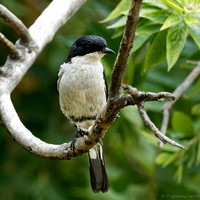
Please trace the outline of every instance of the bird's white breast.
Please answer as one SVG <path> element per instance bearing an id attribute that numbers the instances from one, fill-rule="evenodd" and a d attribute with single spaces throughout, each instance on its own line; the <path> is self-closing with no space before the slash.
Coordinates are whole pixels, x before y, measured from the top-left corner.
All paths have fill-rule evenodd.
<path id="1" fill-rule="evenodd" d="M 93 53 L 83 56 L 77 56 L 72 58 L 71 62 L 62 64 L 59 72 L 58 85 L 59 97 L 60 107 L 65 116 L 70 119 L 72 115 L 73 116 L 78 118 L 83 116 L 87 117 L 91 117 L 99 114 L 102 110 L 106 103 L 105 82 L 103 76 L 103 67 L 100 61 L 100 59 L 102 56 L 97 53 Z M 93 124 L 95 120 L 87 120 L 86 122 L 78 123 L 76 124 L 82 127 L 87 128 Z"/>

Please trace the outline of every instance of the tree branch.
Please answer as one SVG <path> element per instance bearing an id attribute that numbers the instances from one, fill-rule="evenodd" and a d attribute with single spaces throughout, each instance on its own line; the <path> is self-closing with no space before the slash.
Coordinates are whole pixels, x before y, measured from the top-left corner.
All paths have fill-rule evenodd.
<path id="1" fill-rule="evenodd" d="M 17 142 L 30 152 L 36 155 L 43 157 L 55 159 L 66 159 L 72 157 L 74 153 L 67 148 L 70 146 L 70 142 L 59 145 L 48 144 L 35 137 L 23 124 L 20 120 L 15 110 L 11 100 L 10 95 L 13 90 L 21 80 L 45 46 L 51 41 L 57 31 L 81 6 L 86 0 L 54 0 L 44 11 L 31 27 L 28 30 L 35 45 L 30 51 L 27 44 L 20 44 L 17 41 L 17 50 L 20 45 L 20 49 L 23 53 L 23 59 L 13 60 L 8 57 L 6 62 L 4 66 L 0 68 L 0 117 L 3 123 L 14 138 Z M 79 143 L 77 147 L 81 146 L 86 146 L 84 138 L 80 138 Z M 87 144 L 87 137 L 86 142 Z"/>
<path id="2" fill-rule="evenodd" d="M 186 78 L 176 89 L 173 93 L 173 95 L 177 98 L 179 98 L 181 96 L 200 74 L 200 62 L 188 61 L 189 64 L 193 64 L 197 66 L 192 70 L 192 71 Z M 171 108 L 176 101 L 175 99 L 175 101 L 167 102 L 164 104 L 163 109 L 163 118 L 161 127 L 160 131 L 165 135 L 166 133 L 169 121 L 169 113 Z M 162 143 L 160 140 L 159 143 L 160 148 L 162 147 Z"/>
<path id="3" fill-rule="evenodd" d="M 167 137 L 158 130 L 158 129 L 150 119 L 148 116 L 144 107 L 144 102 L 141 102 L 137 104 L 138 110 L 140 114 L 141 118 L 142 118 L 146 125 L 155 135 L 157 137 L 164 143 L 168 143 L 172 145 L 176 146 L 180 148 L 185 149 L 185 147 L 174 141 Z"/>
<path id="4" fill-rule="evenodd" d="M 105 134 L 110 125 L 115 121 L 121 108 L 130 105 L 138 104 L 140 108 L 140 102 L 159 100 L 166 97 L 171 99 L 175 98 L 169 93 L 161 94 L 138 92 L 135 96 L 130 94 L 124 94 L 120 91 L 121 85 L 129 54 L 131 50 L 139 14 L 139 10 L 142 2 L 142 0 L 132 0 L 128 16 L 127 17 L 127 22 L 125 30 L 116 60 L 112 74 L 109 91 L 109 99 L 106 106 L 96 121 L 94 125 L 87 130 L 81 130 L 85 133 L 84 137 L 78 138 L 75 143 L 75 152 L 70 149 L 71 142 L 66 143 L 59 145 L 48 144 L 35 137 L 23 124 L 20 120 L 15 110 L 11 100 L 10 95 L 13 90 L 33 63 L 46 44 L 51 41 L 56 32 L 76 11 L 86 0 L 54 0 L 29 29 L 29 33 L 33 39 L 35 46 L 31 51 L 27 46 L 22 44 L 23 54 L 24 55 L 23 59 L 15 60 L 15 62 L 8 58 L 4 66 L 0 68 L 0 116 L 3 123 L 17 142 L 30 152 L 41 157 L 56 159 L 69 159 L 73 157 L 81 155 L 86 152 L 100 140 Z M 165 136 L 163 141 L 175 143 Z"/>
<path id="5" fill-rule="evenodd" d="M 162 134 L 150 119 L 148 116 L 146 111 L 144 107 L 144 102 L 149 101 L 163 101 L 165 97 L 166 98 L 171 102 L 175 100 L 176 100 L 176 98 L 173 94 L 166 92 L 155 93 L 149 92 L 143 92 L 137 91 L 137 89 L 132 87 L 128 85 L 123 85 L 123 89 L 128 93 L 130 94 L 132 98 L 127 99 L 127 104 L 130 105 L 137 105 L 141 118 L 142 118 L 146 125 L 155 135 L 157 137 L 164 143 L 168 143 L 175 146 L 185 149 L 185 147 L 174 141 Z"/>
<path id="6" fill-rule="evenodd" d="M 139 17 L 139 13 L 142 2 L 142 0 L 132 0 L 132 1 L 129 12 L 128 12 L 126 24 L 125 29 L 118 53 L 113 69 L 109 88 L 109 98 L 112 98 L 119 94 L 124 74 L 127 64 L 129 55 L 132 48 L 136 30 L 137 24 Z"/>
<path id="7" fill-rule="evenodd" d="M 10 58 L 15 59 L 19 59 L 21 57 L 20 53 L 21 52 L 17 50 L 14 44 L 7 39 L 1 32 L 0 34 L 0 43 L 8 50 L 10 57 Z"/>
<path id="8" fill-rule="evenodd" d="M 0 4 L 0 17 L 4 19 L 5 21 L 6 22 L 10 24 L 11 26 L 19 36 L 20 37 L 22 42 L 25 43 L 29 43 L 33 40 L 32 39 L 30 35 L 28 30 L 21 20 L 19 19 L 5 7 L 4 6 Z"/>
<path id="9" fill-rule="evenodd" d="M 165 100 L 162 98 L 167 98 L 167 100 L 172 101 L 176 100 L 176 98 L 173 94 L 166 92 L 153 93 L 151 92 L 145 92 L 137 91 L 137 89 L 132 87 L 128 85 L 124 85 L 122 86 L 124 90 L 132 96 L 134 100 L 133 104 L 135 104 L 136 98 L 138 102 L 144 101 L 142 102 L 151 101 L 161 101 Z"/>

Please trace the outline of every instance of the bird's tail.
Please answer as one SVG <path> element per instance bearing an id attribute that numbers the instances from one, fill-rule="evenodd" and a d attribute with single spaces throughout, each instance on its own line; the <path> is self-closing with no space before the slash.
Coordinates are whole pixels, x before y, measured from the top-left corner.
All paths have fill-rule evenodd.
<path id="1" fill-rule="evenodd" d="M 109 187 L 110 187 L 108 178 L 106 173 L 105 166 L 104 158 L 103 153 L 102 145 L 99 143 L 97 143 L 94 147 L 89 150 L 88 154 L 90 165 L 90 179 L 92 190 L 96 193 L 100 191 L 104 192 L 108 191 Z"/>

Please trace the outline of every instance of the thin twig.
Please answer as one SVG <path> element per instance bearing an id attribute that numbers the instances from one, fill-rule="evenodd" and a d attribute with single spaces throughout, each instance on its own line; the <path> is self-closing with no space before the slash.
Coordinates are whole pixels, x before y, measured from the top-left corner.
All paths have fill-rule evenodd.
<path id="1" fill-rule="evenodd" d="M 10 41 L 1 33 L 0 34 L 0 43 L 8 50 L 10 57 L 10 58 L 15 59 L 17 59 L 21 57 L 20 54 L 20 53 L 16 48 L 14 44 Z"/>
<path id="2" fill-rule="evenodd" d="M 190 64 L 192 64 L 196 65 L 196 66 L 186 78 L 176 89 L 172 94 L 178 98 L 181 96 L 200 74 L 200 61 L 186 61 Z M 161 127 L 160 131 L 165 135 L 166 133 L 169 121 L 169 113 L 171 108 L 176 101 L 176 100 L 174 101 L 166 102 L 163 107 L 163 118 Z M 161 149 L 162 145 L 162 143 L 160 140 L 159 142 L 159 146 Z"/>
<path id="3" fill-rule="evenodd" d="M 184 149 L 184 146 L 181 145 L 162 134 L 150 119 L 147 114 L 147 113 L 144 107 L 144 102 L 149 101 L 163 101 L 166 97 L 170 102 L 176 100 L 176 98 L 173 94 L 166 92 L 155 93 L 149 92 L 141 92 L 129 85 L 124 85 L 122 86 L 125 91 L 132 96 L 132 99 L 129 98 L 127 101 L 130 101 L 126 104 L 130 104 L 132 105 L 137 104 L 138 109 L 141 117 L 149 129 L 164 143 L 169 143 L 173 145 Z"/>
<path id="4" fill-rule="evenodd" d="M 164 143 L 168 143 L 172 145 L 176 146 L 180 148 L 185 149 L 185 147 L 178 143 L 172 140 L 160 132 L 158 129 L 150 119 L 148 116 L 144 107 L 144 102 L 141 102 L 137 104 L 138 110 L 140 114 L 141 118 L 142 118 L 146 125 L 155 135 L 157 137 Z"/>
<path id="5" fill-rule="evenodd" d="M 0 4 L 0 17 L 4 19 L 5 21 L 6 22 L 10 24 L 11 26 L 19 36 L 20 37 L 22 42 L 25 43 L 29 43 L 33 40 L 32 39 L 27 28 L 20 19 L 19 19 L 5 7 L 4 6 Z"/>
<path id="6" fill-rule="evenodd" d="M 163 101 L 164 99 L 165 98 L 170 101 L 175 101 L 176 99 L 176 98 L 172 93 L 166 92 L 161 92 L 157 93 L 149 92 L 137 91 L 137 89 L 129 85 L 124 85 L 122 86 L 125 91 L 132 96 L 134 101 L 140 101 L 138 102 L 142 101 L 146 102 L 147 101 Z"/>
<path id="7" fill-rule="evenodd" d="M 132 1 L 128 15 L 126 24 L 125 29 L 118 53 L 117 58 L 114 65 L 110 82 L 109 93 L 109 97 L 112 98 L 119 94 L 123 78 L 124 74 L 127 64 L 129 55 L 132 48 L 135 35 L 136 28 L 139 16 L 139 13 L 142 2 L 142 0 L 132 0 Z"/>

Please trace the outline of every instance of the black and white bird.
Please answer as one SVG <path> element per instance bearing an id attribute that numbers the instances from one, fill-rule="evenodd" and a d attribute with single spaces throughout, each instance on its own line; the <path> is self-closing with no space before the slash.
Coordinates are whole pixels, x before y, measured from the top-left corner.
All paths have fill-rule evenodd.
<path id="1" fill-rule="evenodd" d="M 108 48 L 105 40 L 101 37 L 93 35 L 89 35 L 80 38 L 74 42 L 71 48 L 67 59 L 60 67 L 58 71 L 57 85 L 57 89 L 59 94 L 59 98 L 60 108 L 64 115 L 77 127 L 88 129 L 89 127 L 93 125 L 96 119 L 103 109 L 106 104 L 108 93 L 107 85 L 105 77 L 105 72 L 102 64 L 100 60 L 106 54 L 114 54 L 114 51 Z M 106 173 L 102 147 L 102 143 L 100 140 L 93 148 L 89 150 L 88 154 L 90 165 L 90 179 L 93 192 L 100 192 L 98 191 L 106 192 L 109 188 L 109 181 Z M 78 137 L 78 130 L 75 137 Z"/>

